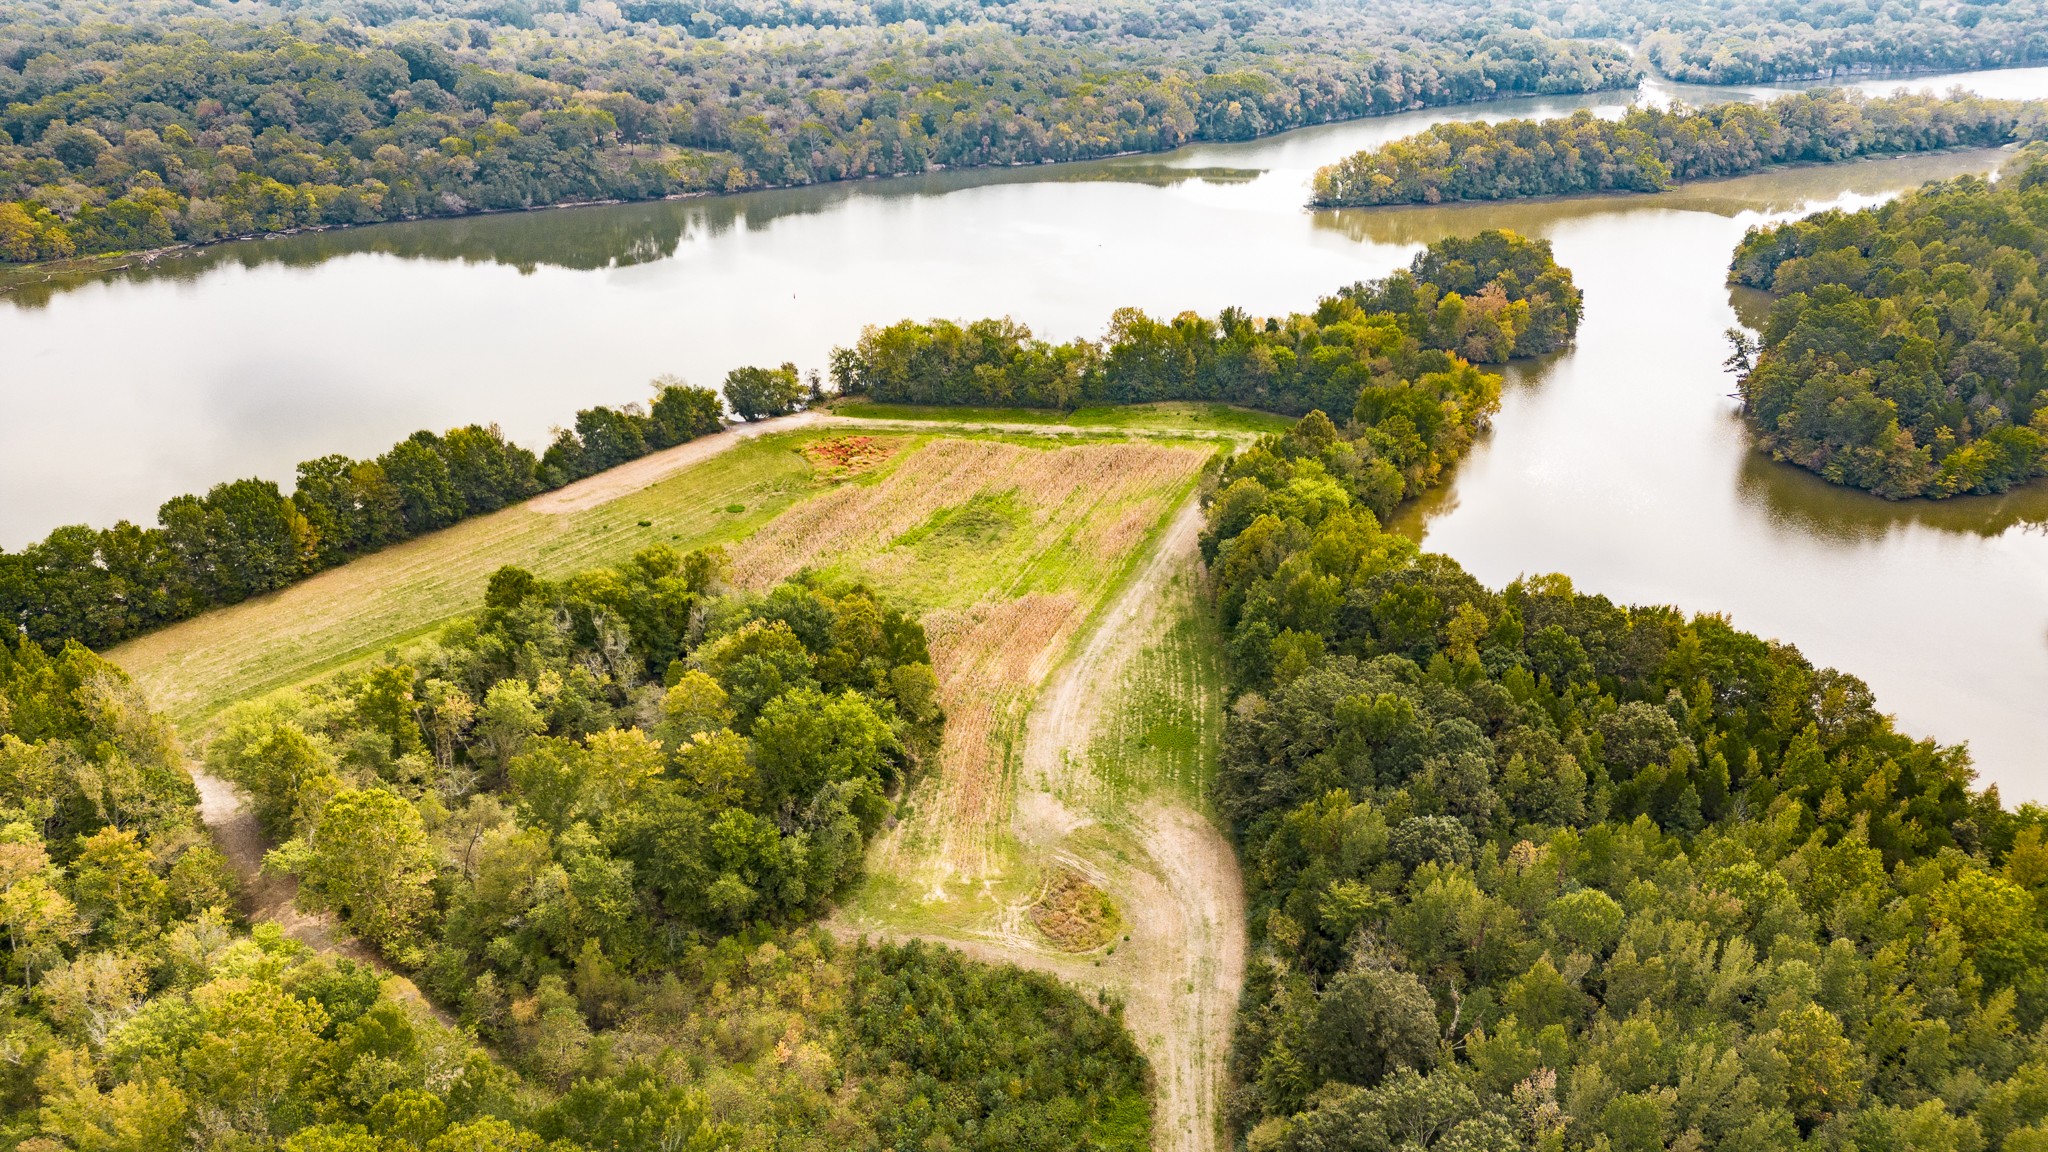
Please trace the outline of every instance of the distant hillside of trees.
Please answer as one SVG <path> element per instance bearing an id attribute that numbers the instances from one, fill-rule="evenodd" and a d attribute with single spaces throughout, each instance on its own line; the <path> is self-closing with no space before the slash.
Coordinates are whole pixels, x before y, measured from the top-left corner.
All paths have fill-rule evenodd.
<path id="1" fill-rule="evenodd" d="M 1010 6 L 686 6 L 659 1 L 531 6 L 359 5 L 318 1 L 288 9 L 248 4 L 75 5 L 60 19 L 23 5 L 0 17 L 0 260 L 29 261 L 300 228 L 607 199 L 637 199 L 963 167 L 1078 159 L 1206 140 L 1243 139 L 1305 124 L 1518 94 L 1585 91 L 1634 84 L 1635 70 L 1619 47 L 1553 38 L 1443 0 L 1397 17 L 1327 2 L 1294 8 L 1212 2 L 1091 13 L 1041 1 Z"/>
<path id="2" fill-rule="evenodd" d="M 2048 128 L 2048 104 L 1920 94 L 1873 98 L 1846 90 L 1823 90 L 1786 95 L 1768 103 L 1730 102 L 1697 109 L 1634 107 L 1617 120 L 1600 119 L 1585 111 L 1560 119 L 1447 124 L 1352 155 L 1315 173 L 1311 202 L 1318 206 L 1367 206 L 1667 189 L 1677 182 L 1738 175 L 1776 164 L 1831 161 L 1959 147 L 1993 147 L 2036 137 Z"/>
<path id="3" fill-rule="evenodd" d="M 1833 211 L 1749 233 L 1733 255 L 1731 281 L 1777 293 L 1757 344 L 1737 332 L 1744 416 L 1766 450 L 1829 480 L 1894 499 L 1999 492 L 2048 473 L 2048 308 L 2048 146 L 2034 144 L 2009 163 L 1996 182 L 1970 177 L 1931 184 L 1880 207 L 1852 213 Z"/>

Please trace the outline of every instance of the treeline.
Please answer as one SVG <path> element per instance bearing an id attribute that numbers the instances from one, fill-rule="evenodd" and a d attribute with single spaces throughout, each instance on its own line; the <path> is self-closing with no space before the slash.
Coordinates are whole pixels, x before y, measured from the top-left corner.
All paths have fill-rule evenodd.
<path id="1" fill-rule="evenodd" d="M 1958 147 L 1993 147 L 2038 136 L 2048 122 L 2039 103 L 1906 93 L 1874 99 L 1849 90 L 1819 90 L 1783 96 L 1767 103 L 1729 102 L 1698 109 L 1635 106 L 1617 120 L 1600 119 L 1585 110 L 1557 120 L 1443 124 L 1322 167 L 1314 177 L 1311 203 L 1320 206 L 1365 206 L 1630 191 L 1659 192 L 1678 182 L 1738 175 L 1781 163 L 1820 162 Z"/>
<path id="2" fill-rule="evenodd" d="M 1772 228 L 1752 229 L 1733 255 L 1731 281 L 1777 293 L 1758 343 L 1736 332 L 1744 417 L 1766 450 L 1830 480 L 1893 499 L 1999 492 L 2048 473 L 2048 351 L 2042 295 L 2048 291 L 2048 150 L 2036 144 L 2010 162 L 1996 183 L 1973 177 L 1933 183 L 1878 208 L 1852 213 L 1830 211 Z"/>
<path id="3" fill-rule="evenodd" d="M 250 478 L 214 486 L 205 496 L 183 495 L 162 505 L 155 528 L 123 521 L 105 530 L 66 526 L 17 553 L 0 552 L 0 621 L 54 650 L 71 638 L 97 649 L 164 624 L 287 586 L 303 577 L 397 542 L 485 513 L 722 427 L 718 395 L 662 379 L 652 405 L 584 409 L 540 457 L 504 439 L 495 427 L 465 426 L 440 435 L 419 431 L 374 460 L 332 455 L 300 463 L 294 492 L 286 497 L 275 482 Z"/>
<path id="4" fill-rule="evenodd" d="M 1578 8 L 1566 26 L 1587 34 L 1619 34 L 1640 45 L 1656 71 L 1681 81 L 1714 84 L 1746 84 L 1789 79 L 1825 79 L 1899 71 L 1954 71 L 2011 67 L 2048 61 L 2048 5 L 2039 0 L 1943 5 L 1894 4 L 1875 0 L 1835 3 L 1813 0 L 1785 3 L 1769 0 L 1643 0 L 1601 6 L 1597 13 Z"/>
<path id="5" fill-rule="evenodd" d="M 1050 345 L 1013 320 L 904 322 L 866 330 L 855 347 L 834 352 L 833 375 L 840 393 L 897 403 L 1072 408 L 1082 404 L 1193 400 L 1222 401 L 1295 415 L 1316 409 L 1349 413 L 1363 389 L 1444 374 L 1477 379 L 1470 362 L 1493 363 L 1558 350 L 1574 337 L 1582 300 L 1567 270 L 1555 265 L 1549 244 L 1495 229 L 1471 238 L 1439 239 L 1405 270 L 1378 281 L 1358 283 L 1323 300 L 1315 312 L 1259 321 L 1239 309 L 1227 309 L 1214 320 L 1187 313 L 1167 321 L 1126 308 L 1113 315 L 1106 340 Z"/>
<path id="6" fill-rule="evenodd" d="M 333 723 L 265 728 L 266 749 L 248 756 L 259 713 L 238 718 L 236 763 L 266 762 L 260 797 L 274 802 L 282 773 L 305 769 L 290 815 L 313 831 L 296 845 L 312 882 L 356 927 L 422 927 L 401 914 L 423 884 L 437 925 L 437 899 L 527 901 L 528 922 L 472 923 L 489 934 L 487 972 L 459 997 L 460 1027 L 435 1018 L 406 984 L 369 965 L 315 953 L 266 924 L 248 932 L 233 913 L 235 878 L 196 821 L 196 799 L 170 726 L 145 711 L 120 671 L 74 644 L 53 655 L 30 643 L 0 644 L 0 1033 L 0 1147 L 155 1152 L 202 1146 L 317 1152 L 550 1152 L 747 1147 L 1142 1149 L 1150 1143 L 1143 1063 L 1117 1020 L 1048 977 L 970 963 L 940 948 L 840 945 L 821 932 L 675 933 L 672 917 L 621 927 L 655 886 L 597 846 L 595 797 L 630 781 L 617 773 L 583 791 L 542 768 L 488 776 L 514 732 L 533 756 L 661 746 L 635 728 L 582 736 L 591 709 L 626 699 L 623 682 L 569 663 L 595 654 L 561 634 L 531 680 L 497 682 L 473 722 L 451 728 L 448 681 L 396 677 L 389 665 L 308 704 Z M 778 602 L 796 623 L 775 633 L 810 637 L 822 611 L 844 642 L 876 622 L 910 642 L 916 627 L 854 595 L 803 603 L 785 593 Z M 817 685 L 792 683 L 779 714 L 823 722 L 778 747 L 833 756 L 838 788 L 876 763 L 827 742 L 835 712 L 813 710 Z M 668 794 L 648 819 L 679 829 L 681 807 L 712 805 L 741 779 L 687 777 L 669 765 L 629 786 Z M 503 637 L 491 613 L 537 620 L 528 596 L 598 614 L 598 602 L 505 576 L 493 586 L 497 604 L 465 635 Z M 626 580 L 640 605 L 663 561 L 642 556 L 633 577 L 589 573 L 584 583 Z M 708 843 L 741 852 L 761 839 L 722 816 Z M 651 957 L 614 949 L 623 931 L 661 956 L 660 977 L 641 976 Z M 746 740 L 705 715 L 703 741 L 728 750 Z M 797 674 L 791 650 L 765 644 L 761 664 Z M 420 709 L 428 721 L 406 737 L 391 707 Z M 673 649 L 608 634 L 636 656 Z M 533 724 L 507 699 L 533 702 L 542 719 Z M 688 583 L 690 566 L 657 579 Z M 882 714 L 889 701 L 853 693 Z M 451 746 L 448 775 L 434 757 Z"/>
<path id="7" fill-rule="evenodd" d="M 2048 1135 L 2048 814 L 2031 805 L 2011 813 L 1974 786 L 1966 752 L 1899 734 L 1862 683 L 1711 617 L 1616 605 L 1551 575 L 1486 589 L 1450 561 L 1385 530 L 1336 475 L 1376 426 L 1367 415 L 1344 433 L 1315 415 L 1226 465 L 1203 540 L 1232 659 L 1217 801 L 1243 859 L 1255 946 L 1234 1052 L 1233 1118 L 1252 1149 L 1388 1149 L 1934 1148 L 2021 1152 Z"/>
<path id="8" fill-rule="evenodd" d="M 180 3 L 50 15 L 22 6 L 0 19 L 0 260 L 27 261 L 294 229 L 606 199 L 638 199 L 974 166 L 1068 160 L 1254 136 L 1311 123 L 1524 93 L 1585 91 L 1633 84 L 1637 75 L 1621 48 L 1551 38 L 1439 0 L 1445 20 L 1409 25 L 1335 4 L 1280 10 L 1208 4 L 1108 20 L 1042 2 L 922 14 L 911 11 L 784 14 L 653 3 L 529 7 L 300 5 L 288 10 Z"/>

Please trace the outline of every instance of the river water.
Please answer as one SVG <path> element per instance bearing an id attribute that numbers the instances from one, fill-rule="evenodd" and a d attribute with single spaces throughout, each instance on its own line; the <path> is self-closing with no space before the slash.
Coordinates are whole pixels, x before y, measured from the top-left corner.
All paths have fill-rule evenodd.
<path id="1" fill-rule="evenodd" d="M 1722 370 L 1723 330 L 1759 303 L 1724 287 L 1728 254 L 1748 226 L 1821 208 L 1871 204 L 1927 179 L 1995 168 L 1999 152 L 1972 152 L 1781 171 L 1649 197 L 1310 213 L 1300 206 L 1315 166 L 1442 120 L 1558 115 L 1581 106 L 1617 116 L 1633 93 L 1507 102 L 1326 126 L 1248 144 L 1199 146 L 1160 156 L 924 177 L 707 199 L 393 225 L 218 246 L 139 267 L 41 282 L 17 276 L 0 302 L 0 546 L 18 547 L 60 523 L 150 519 L 163 498 L 251 473 L 289 482 L 295 461 L 330 452 L 372 455 L 416 428 L 491 421 L 535 447 L 578 407 L 638 399 L 661 372 L 714 386 L 733 365 L 788 361 L 815 368 L 864 326 L 906 317 L 1012 315 L 1051 339 L 1100 334 L 1114 307 L 1212 312 L 1233 303 L 1261 315 L 1304 309 L 1332 288 L 1402 266 L 1429 238 L 1501 225 L 1551 240 L 1586 292 L 1587 318 L 1574 350 L 1514 372 L 1496 428 L 1437 497 L 1405 514 L 1400 526 L 1495 586 L 1524 572 L 1564 571 L 1585 591 L 1714 612 L 1866 679 L 1911 732 L 1970 743 L 1982 773 L 2011 802 L 2048 796 L 2048 487 L 1999 498 L 1895 505 L 1829 486 L 1749 450 Z M 1961 83 L 1988 96 L 2048 97 L 2048 68 L 1863 84 L 1873 90 Z M 1654 85 L 1642 97 L 1698 102 L 1770 92 Z"/>

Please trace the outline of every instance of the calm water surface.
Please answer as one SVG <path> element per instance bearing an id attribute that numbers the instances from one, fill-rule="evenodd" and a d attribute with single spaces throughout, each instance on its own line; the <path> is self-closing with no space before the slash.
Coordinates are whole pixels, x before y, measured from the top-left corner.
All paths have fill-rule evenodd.
<path id="1" fill-rule="evenodd" d="M 929 177 L 713 199 L 406 224 L 221 246 L 136 269 L 22 285 L 0 299 L 0 546 L 17 547 L 60 523 L 150 519 L 165 497 L 250 473 L 289 482 L 295 461 L 331 451 L 372 455 L 413 429 L 489 420 L 534 446 L 578 407 L 637 399 L 659 372 L 713 385 L 735 364 L 791 361 L 813 368 L 867 325 L 913 316 L 1013 315 L 1052 339 L 1099 334 L 1112 308 L 1295 311 L 1336 286 L 1396 268 L 1433 237 L 1501 225 L 1549 238 L 1586 291 L 1587 319 L 1574 351 L 1516 372 L 1494 430 L 1446 489 L 1401 524 L 1493 585 L 1525 572 L 1565 571 L 1583 591 L 1716 612 L 1865 678 L 1912 732 L 1970 742 L 1983 773 L 2010 801 L 2048 797 L 2048 488 L 1997 499 L 1892 505 L 1830 486 L 1750 452 L 1728 395 L 1722 331 L 1755 304 L 1723 286 L 1727 255 L 1748 226 L 1828 206 L 1861 207 L 1931 178 L 1995 168 L 1999 153 L 1977 152 L 1784 171 L 1659 196 L 1445 208 L 1307 213 L 1300 206 L 1315 166 L 1440 120 L 1622 111 L 1622 95 L 1502 103 L 1331 126 L 1249 144 L 1200 146 L 1159 157 Z M 2048 96 L 2048 68 L 1910 81 L 2001 96 Z M 1700 101 L 1770 92 L 1655 85 L 1643 97 Z"/>

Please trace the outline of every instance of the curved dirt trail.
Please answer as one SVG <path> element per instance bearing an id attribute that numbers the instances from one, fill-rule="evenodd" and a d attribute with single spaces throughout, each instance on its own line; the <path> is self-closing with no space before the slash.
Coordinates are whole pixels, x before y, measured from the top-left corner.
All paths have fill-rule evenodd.
<path id="1" fill-rule="evenodd" d="M 1246 941 L 1242 879 L 1231 847 L 1205 816 L 1179 803 L 1151 801 L 1131 812 L 1125 832 L 1143 853 L 1124 868 L 1086 867 L 1088 852 L 1078 862 L 1117 902 L 1130 928 L 1130 940 L 1102 971 L 1125 999 L 1127 1023 L 1151 1060 L 1156 1081 L 1155 1147 L 1172 1152 L 1204 1152 L 1220 1146 L 1225 1057 L 1244 973 Z M 1175 515 L 1143 568 L 1104 613 L 1081 651 L 1053 676 L 1027 719 L 1015 828 L 1022 841 L 1065 857 L 1061 842 L 1088 823 L 1057 798 L 1091 791 L 1087 755 L 1105 706 L 1115 702 L 1132 660 L 1163 631 L 1168 582 L 1198 565 L 1199 503 L 1192 495 Z"/>
<path id="2" fill-rule="evenodd" d="M 1167 1152 L 1212 1152 L 1226 1146 L 1221 1121 L 1226 1058 L 1247 957 L 1243 884 L 1232 848 L 1204 815 L 1163 790 L 1128 805 L 1106 802 L 1109 786 L 1091 765 L 1090 748 L 1104 722 L 1121 705 L 1133 662 L 1172 622 L 1169 609 L 1176 579 L 1195 576 L 1201 519 L 1198 501 L 1191 495 L 1162 534 L 1139 572 L 1100 616 L 1081 647 L 1042 688 L 1025 723 L 1012 829 L 1030 868 L 1067 867 L 1083 874 L 1113 898 L 1129 934 L 1109 952 L 1075 955 L 1055 950 L 1027 924 L 1028 903 L 1005 907 L 994 923 L 968 931 L 899 926 L 841 914 L 827 925 L 841 935 L 926 936 L 980 959 L 1050 972 L 1080 987 L 1110 991 L 1123 1000 L 1127 1025 L 1150 1062 L 1155 1078 L 1154 1148 Z"/>

